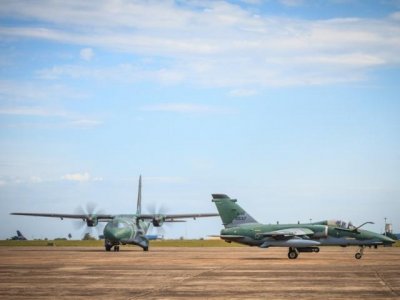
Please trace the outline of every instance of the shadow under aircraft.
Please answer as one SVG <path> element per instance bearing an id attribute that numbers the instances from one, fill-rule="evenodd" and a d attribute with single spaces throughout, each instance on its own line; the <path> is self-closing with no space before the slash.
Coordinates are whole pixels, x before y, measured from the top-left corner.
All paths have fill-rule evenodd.
<path id="1" fill-rule="evenodd" d="M 394 242 L 394 240 L 382 234 L 360 229 L 364 225 L 373 222 L 367 222 L 357 227 L 340 221 L 326 221 L 304 224 L 263 224 L 259 223 L 237 204 L 237 199 L 230 199 L 226 194 L 213 194 L 213 200 L 219 212 L 225 228 L 221 230 L 219 237 L 228 242 L 235 242 L 251 246 L 257 246 L 261 248 L 276 247 L 289 247 L 288 259 L 296 259 L 300 252 L 319 252 L 319 246 L 359 246 L 359 251 L 355 254 L 355 258 L 359 259 L 363 256 L 364 248 L 370 246 L 378 247 L 378 245 L 391 246 Z"/>
<path id="2" fill-rule="evenodd" d="M 162 226 L 165 222 L 186 222 L 182 219 L 194 218 L 193 219 L 204 217 L 214 217 L 219 215 L 215 213 L 185 214 L 142 214 L 141 209 L 141 200 L 142 180 L 140 175 L 139 184 L 136 214 L 120 214 L 116 215 L 91 213 L 83 214 L 68 214 L 46 213 L 11 213 L 11 215 L 16 215 L 42 217 L 51 217 L 63 219 L 65 218 L 72 219 L 80 219 L 84 221 L 88 227 L 93 227 L 97 226 L 99 222 L 106 222 L 103 233 L 105 244 L 105 251 L 111 251 L 112 247 L 114 251 L 119 251 L 119 246 L 129 244 L 140 246 L 144 251 L 148 251 L 149 245 L 149 240 L 154 239 L 154 235 L 146 235 L 151 226 L 158 227 Z"/>

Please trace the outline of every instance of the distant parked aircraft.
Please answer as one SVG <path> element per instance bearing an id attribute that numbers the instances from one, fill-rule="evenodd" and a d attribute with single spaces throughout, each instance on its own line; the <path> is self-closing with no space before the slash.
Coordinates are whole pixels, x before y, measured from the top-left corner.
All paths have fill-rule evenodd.
<path id="1" fill-rule="evenodd" d="M 15 236 L 11 237 L 11 240 L 27 240 L 21 232 L 22 231 L 17 230 L 16 233 L 17 231 L 17 236 Z"/>

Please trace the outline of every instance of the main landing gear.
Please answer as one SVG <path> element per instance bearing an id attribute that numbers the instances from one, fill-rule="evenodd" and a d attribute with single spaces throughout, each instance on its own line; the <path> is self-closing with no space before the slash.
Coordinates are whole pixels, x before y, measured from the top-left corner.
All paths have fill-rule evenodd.
<path id="1" fill-rule="evenodd" d="M 361 259 L 362 258 L 365 246 L 360 246 L 360 247 L 359 251 L 355 254 L 355 258 L 357 259 Z"/>
<path id="2" fill-rule="evenodd" d="M 120 248 L 119 249 L 119 245 L 114 245 L 111 243 L 107 241 L 105 241 L 105 250 L 107 251 L 111 251 L 111 250 L 114 246 L 114 252 L 119 252 Z"/>
<path id="3" fill-rule="evenodd" d="M 297 249 L 295 248 L 290 247 L 289 249 L 288 256 L 289 259 L 295 259 L 297 258 L 299 253 Z"/>
<path id="4" fill-rule="evenodd" d="M 288 257 L 290 259 L 295 259 L 298 257 L 299 253 L 304 252 L 312 252 L 317 253 L 320 251 L 319 247 L 307 247 L 297 248 L 291 247 L 289 248 Z"/>

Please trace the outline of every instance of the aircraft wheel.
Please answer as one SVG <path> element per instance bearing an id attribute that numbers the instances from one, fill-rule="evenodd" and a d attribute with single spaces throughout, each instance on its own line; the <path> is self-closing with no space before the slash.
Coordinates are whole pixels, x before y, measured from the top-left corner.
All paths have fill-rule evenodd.
<path id="1" fill-rule="evenodd" d="M 107 251 L 111 251 L 112 246 L 108 244 L 105 244 L 105 250 Z"/>
<path id="2" fill-rule="evenodd" d="M 355 256 L 356 259 L 361 259 L 362 258 L 362 254 L 360 253 L 356 253 Z"/>
<path id="3" fill-rule="evenodd" d="M 144 247 L 143 250 L 144 251 L 148 251 L 148 247 Z"/>
<path id="4" fill-rule="evenodd" d="M 296 259 L 298 257 L 298 253 L 296 251 L 292 250 L 288 252 L 288 258 L 291 259 Z"/>
<path id="5" fill-rule="evenodd" d="M 320 248 L 316 247 L 314 250 L 315 254 L 316 253 L 320 252 Z"/>

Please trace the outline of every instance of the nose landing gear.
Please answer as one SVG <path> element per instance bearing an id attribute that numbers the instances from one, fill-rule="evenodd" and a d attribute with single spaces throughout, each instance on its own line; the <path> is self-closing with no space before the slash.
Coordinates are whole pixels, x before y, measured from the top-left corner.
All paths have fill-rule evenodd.
<path id="1" fill-rule="evenodd" d="M 355 254 L 355 258 L 357 259 L 361 259 L 362 258 L 365 246 L 360 246 L 360 247 L 359 251 Z"/>
<path id="2" fill-rule="evenodd" d="M 120 248 L 119 250 L 119 245 L 114 245 L 110 242 L 106 240 L 105 243 L 105 250 L 107 251 L 111 251 L 111 250 L 114 246 L 114 250 L 115 252 L 119 252 Z"/>

